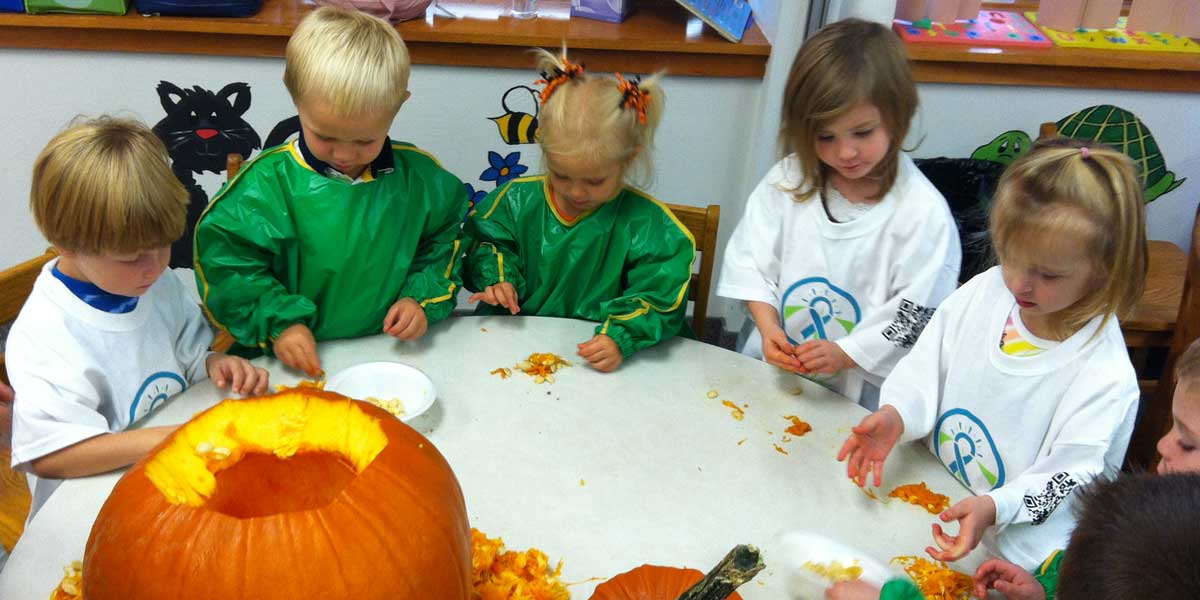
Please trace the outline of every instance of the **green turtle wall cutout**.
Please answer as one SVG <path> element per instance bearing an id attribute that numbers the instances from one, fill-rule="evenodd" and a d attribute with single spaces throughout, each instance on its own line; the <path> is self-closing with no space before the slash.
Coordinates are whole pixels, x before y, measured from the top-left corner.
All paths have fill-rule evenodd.
<path id="1" fill-rule="evenodd" d="M 1151 201 L 1179 187 L 1186 179 L 1177 179 L 1174 173 L 1168 170 L 1165 159 L 1149 129 L 1131 112 L 1112 105 L 1097 105 L 1080 110 L 1057 121 L 1057 129 L 1061 135 L 1077 139 L 1105 143 L 1125 153 L 1132 158 L 1141 178 L 1146 202 Z M 1007 165 L 1030 149 L 1032 141 L 1029 135 L 1019 130 L 1009 130 L 972 152 L 971 158 L 991 161 Z"/>

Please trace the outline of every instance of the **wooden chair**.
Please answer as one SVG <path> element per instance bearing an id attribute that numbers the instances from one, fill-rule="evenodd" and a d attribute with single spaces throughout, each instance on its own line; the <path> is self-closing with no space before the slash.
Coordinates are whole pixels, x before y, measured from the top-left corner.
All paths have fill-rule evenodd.
<path id="1" fill-rule="evenodd" d="M 12 410 L 8 403 L 0 402 L 0 545 L 10 552 L 23 530 L 24 524 L 30 508 L 31 497 L 24 474 L 13 471 L 10 467 L 11 459 L 11 444 Z M 6 270 L 0 273 L 0 323 L 7 323 L 14 320 L 28 297 L 43 266 L 58 254 L 50 249 L 43 254 Z M 9 382 L 4 365 L 4 355 L 0 352 L 0 379 L 6 386 Z"/>
<path id="2" fill-rule="evenodd" d="M 715 260 L 715 250 L 720 217 L 720 209 L 718 205 L 711 204 L 704 208 L 673 204 L 667 204 L 670 209 L 684 226 L 688 228 L 695 240 L 696 250 L 700 253 L 699 270 L 693 273 L 689 287 L 688 300 L 694 301 L 692 324 L 697 339 L 703 340 L 706 330 L 708 303 L 712 282 L 712 273 Z"/>

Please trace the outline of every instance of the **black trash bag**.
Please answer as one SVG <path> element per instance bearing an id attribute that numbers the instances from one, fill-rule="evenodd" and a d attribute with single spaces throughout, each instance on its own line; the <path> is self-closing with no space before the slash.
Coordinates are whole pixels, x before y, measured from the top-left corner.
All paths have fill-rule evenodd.
<path id="1" fill-rule="evenodd" d="M 988 225 L 991 202 L 998 181 L 1006 165 L 981 159 L 939 157 L 913 160 L 917 166 L 946 199 L 957 225 L 962 251 L 962 264 L 959 277 L 960 284 L 993 266 L 995 262 Z"/>

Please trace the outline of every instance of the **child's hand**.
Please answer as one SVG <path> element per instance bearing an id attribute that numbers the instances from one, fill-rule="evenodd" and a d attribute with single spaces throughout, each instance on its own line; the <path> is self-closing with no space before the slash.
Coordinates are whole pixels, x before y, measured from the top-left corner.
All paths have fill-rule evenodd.
<path id="1" fill-rule="evenodd" d="M 0 383 L 0 403 L 10 404 L 14 402 L 15 394 L 11 387 L 3 383 Z"/>
<path id="2" fill-rule="evenodd" d="M 974 576 L 975 585 L 974 592 L 977 598 L 983 599 L 987 597 L 988 589 L 994 589 L 1002 594 L 1009 600 L 1046 600 L 1045 591 L 1040 582 L 1030 573 L 1015 564 L 999 559 L 992 559 L 983 563 L 977 570 Z"/>
<path id="3" fill-rule="evenodd" d="M 588 361 L 591 367 L 602 372 L 611 372 L 617 369 L 623 361 L 623 357 L 619 347 L 612 338 L 604 334 L 598 334 L 589 340 L 578 345 L 578 355 Z"/>
<path id="4" fill-rule="evenodd" d="M 931 557 L 944 562 L 953 562 L 963 557 L 977 546 L 985 530 L 995 523 L 996 509 L 994 501 L 986 494 L 963 499 L 938 516 L 944 522 L 959 521 L 959 533 L 956 537 L 946 534 L 938 523 L 932 526 L 934 540 L 941 549 L 941 551 L 927 546 L 926 551 Z"/>
<path id="5" fill-rule="evenodd" d="M 880 589 L 875 587 L 870 584 L 860 580 L 850 580 L 836 583 L 825 591 L 825 598 L 829 600 L 878 600 L 880 597 Z"/>
<path id="6" fill-rule="evenodd" d="M 398 339 L 409 341 L 418 339 L 423 336 L 427 329 L 428 323 L 425 312 L 416 300 L 410 297 L 400 299 L 391 306 L 383 322 L 383 330 L 389 335 Z"/>
<path id="7" fill-rule="evenodd" d="M 299 323 L 286 328 L 275 341 L 273 349 L 277 358 L 287 366 L 303 371 L 308 377 L 316 377 L 323 373 L 316 350 L 316 342 L 312 333 L 306 325 Z"/>
<path id="8" fill-rule="evenodd" d="M 795 357 L 800 363 L 804 372 L 814 374 L 833 374 L 843 370 L 857 367 L 857 363 L 851 359 L 837 343 L 827 340 L 812 340 L 796 346 Z"/>
<path id="9" fill-rule="evenodd" d="M 889 405 L 885 405 L 874 413 L 864 418 L 860 424 L 852 428 L 852 432 L 843 445 L 837 456 L 838 461 L 847 460 L 847 476 L 861 487 L 865 485 L 867 473 L 874 473 L 873 483 L 875 487 L 881 486 L 883 464 L 898 440 L 904 429 L 903 420 L 895 408 Z"/>
<path id="10" fill-rule="evenodd" d="M 778 327 L 760 330 L 763 345 L 762 350 L 765 361 L 774 366 L 793 372 L 800 373 L 805 371 L 801 362 L 795 356 L 796 349 L 790 343 L 784 330 Z"/>
<path id="11" fill-rule="evenodd" d="M 228 387 L 235 393 L 242 395 L 261 395 L 267 391 L 269 375 L 265 369 L 255 367 L 246 359 L 221 353 L 211 353 L 206 362 L 206 369 L 209 377 L 217 387 L 223 389 Z"/>
<path id="12" fill-rule="evenodd" d="M 516 315 L 521 311 L 518 302 L 518 296 L 514 285 L 508 282 L 502 282 L 494 285 L 488 286 L 481 292 L 473 294 L 468 298 L 468 302 L 474 303 L 481 300 L 486 303 L 494 306 L 499 305 L 509 310 L 511 314 Z"/>

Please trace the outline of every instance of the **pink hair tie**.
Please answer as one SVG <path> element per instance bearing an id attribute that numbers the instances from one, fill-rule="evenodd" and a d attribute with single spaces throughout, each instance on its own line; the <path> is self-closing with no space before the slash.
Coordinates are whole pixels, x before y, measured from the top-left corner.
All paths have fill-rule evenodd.
<path id="1" fill-rule="evenodd" d="M 1090 158 L 1090 151 L 1088 147 L 1085 146 L 1080 148 L 1080 152 L 1082 156 L 1083 159 L 1087 159 Z"/>

